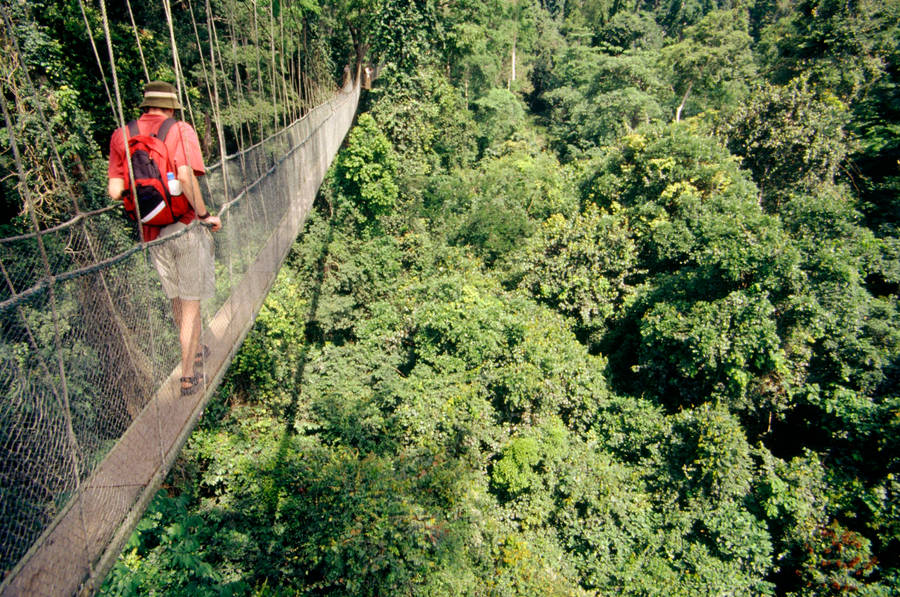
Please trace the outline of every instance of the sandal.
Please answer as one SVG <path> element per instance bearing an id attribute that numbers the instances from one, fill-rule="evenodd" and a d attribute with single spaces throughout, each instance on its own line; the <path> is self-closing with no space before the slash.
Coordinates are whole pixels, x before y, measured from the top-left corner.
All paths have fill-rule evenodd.
<path id="1" fill-rule="evenodd" d="M 198 374 L 192 376 L 180 377 L 181 387 L 181 395 L 183 396 L 194 395 L 201 386 L 202 377 Z M 186 386 L 182 384 L 189 383 L 190 385 Z"/>
<path id="2" fill-rule="evenodd" d="M 195 360 L 194 365 L 195 369 L 202 368 L 206 359 L 209 357 L 211 351 L 208 345 L 201 344 L 198 351 L 195 356 Z"/>

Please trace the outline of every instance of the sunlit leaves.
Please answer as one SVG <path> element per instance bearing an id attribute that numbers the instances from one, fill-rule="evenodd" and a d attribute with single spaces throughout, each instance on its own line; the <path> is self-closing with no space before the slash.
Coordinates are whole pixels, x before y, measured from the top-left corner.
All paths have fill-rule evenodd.
<path id="1" fill-rule="evenodd" d="M 347 148 L 338 155 L 334 168 L 334 181 L 341 194 L 342 201 L 360 214 L 362 226 L 378 226 L 378 217 L 390 213 L 396 202 L 399 190 L 395 181 L 397 166 L 395 154 L 390 142 L 380 130 L 374 119 L 369 114 L 363 114 L 350 133 Z"/>
<path id="2" fill-rule="evenodd" d="M 587 329 L 603 328 L 607 320 L 617 315 L 634 290 L 629 282 L 638 271 L 636 248 L 624 216 L 602 212 L 592 203 L 584 212 L 569 220 L 557 213 L 546 220 L 529 244 L 525 255 L 523 284 L 537 298 L 576 318 Z"/>

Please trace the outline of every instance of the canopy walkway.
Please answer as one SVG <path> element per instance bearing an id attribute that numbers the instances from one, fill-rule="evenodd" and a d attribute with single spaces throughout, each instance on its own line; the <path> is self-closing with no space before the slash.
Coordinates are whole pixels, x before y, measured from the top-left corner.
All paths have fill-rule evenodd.
<path id="1" fill-rule="evenodd" d="M 223 231 L 216 233 L 216 296 L 204 304 L 204 342 L 212 349 L 204 364 L 205 391 L 189 397 L 180 396 L 180 351 L 168 304 L 148 257 L 146 243 L 128 247 L 103 231 L 120 215 L 117 211 L 80 214 L 62 226 L 0 241 L 0 264 L 3 286 L 0 290 L 0 528 L 0 562 L 4 568 L 1 595 L 67 595 L 96 591 L 176 457 L 246 335 L 308 213 L 327 169 L 355 117 L 360 85 L 350 83 L 333 97 L 269 138 L 210 167 L 202 181 L 206 200 L 223 218 Z"/>

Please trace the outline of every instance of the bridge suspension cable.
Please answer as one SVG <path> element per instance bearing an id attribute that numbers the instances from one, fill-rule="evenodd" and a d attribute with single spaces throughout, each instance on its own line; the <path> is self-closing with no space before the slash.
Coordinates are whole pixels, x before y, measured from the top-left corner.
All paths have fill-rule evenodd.
<path id="1" fill-rule="evenodd" d="M 247 4 L 224 3 L 232 13 L 216 16 L 208 0 L 199 16 L 206 21 L 206 40 L 191 7 L 191 31 L 202 58 L 189 79 L 182 68 L 170 2 L 162 0 L 176 83 L 196 129 L 203 131 L 218 157 L 201 180 L 205 202 L 223 219 L 223 231 L 215 236 L 216 296 L 202 303 L 205 391 L 191 396 L 180 396 L 180 349 L 168 302 L 148 258 L 149 248 L 170 239 L 137 243 L 118 206 L 86 193 L 69 174 L 75 168 L 60 148 L 54 124 L 37 100 L 38 133 L 25 127 L 30 105 L 17 97 L 14 105 L 0 91 L 0 105 L 30 229 L 0 240 L 0 508 L 0 595 L 65 595 L 96 590 L 177 455 L 251 325 L 308 212 L 329 165 L 354 119 L 360 88 L 351 81 L 338 90 L 333 84 L 313 85 L 298 66 L 309 59 L 301 46 L 286 39 L 283 17 L 269 10 L 267 52 L 249 52 L 251 41 L 242 37 L 234 12 Z M 126 121 L 105 1 L 100 1 L 100 22 L 107 47 L 106 65 L 94 39 L 97 13 L 78 0 L 100 75 L 120 127 Z M 42 196 L 69 196 L 69 214 L 51 220 L 39 217 Z M 16 16 L 5 3 L 1 9 L 7 46 L 17 48 Z M 142 78 L 149 78 L 156 67 L 147 63 L 130 1 L 127 8 L 141 58 Z M 24 90 L 39 95 L 25 63 L 16 62 L 13 71 Z M 263 53 L 274 63 L 256 70 L 255 89 L 242 78 Z M 32 133 L 50 155 L 46 164 L 25 140 Z M 265 121 L 262 97 L 273 104 L 273 119 Z M 253 11 L 254 37 L 266 33 Z M 191 97 L 206 97 L 209 105 L 191 107 Z M 241 117 L 250 107 L 256 111 L 252 118 Z M 284 66 L 297 63 L 297 72 Z"/>

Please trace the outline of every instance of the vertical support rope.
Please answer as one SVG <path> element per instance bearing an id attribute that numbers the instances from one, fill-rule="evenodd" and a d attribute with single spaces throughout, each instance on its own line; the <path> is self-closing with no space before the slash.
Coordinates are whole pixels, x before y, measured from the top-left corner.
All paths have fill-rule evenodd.
<path id="1" fill-rule="evenodd" d="M 243 83 L 240 77 L 240 72 L 238 63 L 236 57 L 238 55 L 237 36 L 233 26 L 233 19 L 229 21 L 229 33 L 231 41 L 232 53 L 235 57 L 234 62 L 234 74 L 236 91 L 239 103 L 243 103 L 245 99 L 243 92 Z M 243 138 L 243 125 L 239 121 L 238 126 L 239 148 L 242 150 L 245 146 Z M 252 146 L 252 130 L 248 121 L 247 126 L 248 144 Z M 243 151 L 241 151 L 241 159 L 242 171 L 246 169 L 246 163 Z M 220 63 L 224 64 L 220 48 L 219 53 Z"/>
<path id="2" fill-rule="evenodd" d="M 211 95 L 211 87 L 205 59 L 202 49 L 202 46 L 194 13 L 192 3 L 190 1 L 186 3 L 188 6 L 195 38 L 199 51 L 199 55 L 201 63 L 201 68 L 206 86 L 207 91 L 207 95 Z M 224 147 L 220 150 L 224 158 L 225 153 Z M 213 77 L 216 75 L 213 67 Z M 210 46 L 212 46 L 212 40 L 210 40 Z M 208 10 L 206 14 L 210 14 Z M 208 16 L 209 20 L 212 17 Z"/>
<path id="3" fill-rule="evenodd" d="M 111 67 L 111 72 L 113 80 L 113 86 L 115 90 L 115 110 L 119 126 L 123 131 L 124 155 L 129 156 L 128 141 L 128 133 L 124 117 L 124 110 L 119 86 L 109 25 L 106 8 L 106 0 L 100 0 L 101 11 L 104 30 Z M 143 228 L 140 223 L 141 219 L 140 209 L 137 201 L 135 201 L 135 206 L 137 226 L 139 238 L 142 248 L 146 243 L 143 232 Z M 131 160 L 126 159 L 127 170 L 132 190 L 136 187 Z"/>
<path id="4" fill-rule="evenodd" d="M 101 76 L 111 109 L 114 104 L 113 103 L 112 95 L 110 91 L 100 57 L 90 25 L 86 11 L 82 0 L 79 0 L 79 4 L 83 18 L 85 23 L 85 27 L 89 37 Z M 115 113 L 112 114 L 115 118 Z M 113 69 L 115 67 L 111 65 Z"/>
<path id="5" fill-rule="evenodd" d="M 175 34 L 170 0 L 164 0 L 163 5 L 170 36 L 170 44 L 172 52 L 173 64 L 176 82 L 176 86 L 179 98 L 184 98 L 187 106 L 190 120 L 196 130 L 196 120 L 193 111 L 190 96 L 182 85 L 184 78 L 179 55 Z"/>
<path id="6" fill-rule="evenodd" d="M 145 82 L 150 82 L 150 77 L 140 39 L 140 37 L 131 6 L 130 0 L 126 0 L 126 4 L 136 41 L 145 77 Z"/>
<path id="7" fill-rule="evenodd" d="M 258 19 L 257 4 L 256 0 L 252 0 L 252 18 L 253 46 L 256 50 L 254 53 L 256 59 L 258 92 L 261 99 L 264 94 L 264 86 L 262 80 L 261 67 L 258 49 L 259 42 L 258 29 Z M 259 119 L 259 128 L 260 140 L 266 138 L 262 120 L 262 115 L 260 112 Z"/>
<path id="8" fill-rule="evenodd" d="M 205 5 L 207 20 L 208 36 L 210 40 L 210 59 L 213 87 L 213 110 L 221 152 L 221 169 L 223 185 L 224 203 L 228 203 L 231 197 L 229 182 L 224 133 L 224 129 L 221 118 L 220 99 L 218 93 L 218 80 L 216 70 L 216 49 L 219 45 L 216 28 L 213 19 L 210 1 L 206 0 Z M 237 230 L 232 226 L 227 226 L 227 232 L 230 247 L 236 244 L 235 237 Z M 233 259 L 228 258 L 227 262 L 229 284 L 233 284 Z M 223 85 L 227 94 L 227 86 L 225 77 L 224 64 L 221 60 L 221 53 L 219 57 L 222 65 Z M 243 174 L 244 155 L 241 150 L 241 161 Z"/>
<path id="9" fill-rule="evenodd" d="M 278 24 L 280 43 L 280 47 L 279 64 L 281 72 L 281 78 L 283 98 L 285 102 L 285 124 L 288 125 L 294 120 L 294 107 L 291 95 L 289 92 L 287 78 L 285 74 L 285 59 L 286 51 L 284 29 L 284 7 L 280 7 Z"/>
<path id="10" fill-rule="evenodd" d="M 81 214 L 82 212 L 77 200 L 78 193 L 68 176 L 66 167 L 61 156 L 49 122 L 40 103 L 36 101 L 36 106 L 46 135 L 59 169 L 65 187 L 72 200 L 74 214 Z M 125 344 L 127 355 L 135 371 L 141 371 L 141 367 L 126 327 L 118 316 L 118 312 L 107 284 L 105 275 L 101 272 L 99 276 L 108 305 Z M 80 224 L 90 255 L 94 262 L 99 260 L 95 246 L 88 227 L 88 219 L 83 219 Z M 3 17 L 17 55 L 21 55 L 17 37 L 14 33 L 7 12 L 3 10 Z M 22 67 L 22 72 L 28 85 L 29 91 L 33 96 L 38 96 L 37 90 L 27 68 Z M 105 74 L 101 72 L 107 90 Z M 99 55 L 94 44 L 95 55 Z M 91 35 L 92 45 L 94 39 Z"/>
<path id="11" fill-rule="evenodd" d="M 279 113 L 278 94 L 278 86 L 276 83 L 276 76 L 275 72 L 276 66 L 275 40 L 274 11 L 273 3 L 269 2 L 269 26 L 270 48 L 270 81 L 272 88 L 272 94 L 274 110 L 274 130 L 279 130 L 282 121 Z"/>
<path id="12" fill-rule="evenodd" d="M 59 371 L 62 401 L 61 405 L 66 428 L 66 433 L 69 444 L 71 461 L 76 492 L 80 492 L 81 484 L 81 473 L 78 455 L 79 449 L 77 438 L 75 434 L 66 376 L 65 364 L 62 355 L 62 344 L 56 300 L 55 283 L 46 249 L 40 230 L 32 198 L 27 181 L 11 119 L 4 94 L 0 92 L 0 104 L 8 133 L 11 148 L 13 152 L 16 168 L 27 210 L 30 215 L 41 257 L 49 282 L 48 286 L 54 333 L 54 341 Z M 80 522 L 86 537 L 86 528 L 83 517 L 80 516 Z M 87 555 L 87 544 L 82 544 L 86 555 Z"/>
<path id="13" fill-rule="evenodd" d="M 222 167 L 221 167 L 223 182 L 224 201 L 226 202 L 230 199 L 229 184 L 226 163 L 226 157 L 225 142 L 220 109 L 216 71 L 216 60 L 213 41 L 216 40 L 215 33 L 215 27 L 212 21 L 212 14 L 209 0 L 206 0 L 205 5 L 207 16 L 207 23 L 208 33 L 210 40 L 210 62 L 212 74 L 213 110 L 222 157 L 221 161 Z"/>
<path id="14" fill-rule="evenodd" d="M 234 18 L 233 5 L 229 4 L 230 16 L 228 23 L 228 28 L 234 64 L 234 83 L 238 102 L 243 103 L 245 99 L 243 91 L 243 82 L 240 76 L 240 71 L 237 59 L 237 37 L 234 27 Z M 247 157 L 244 149 L 246 145 L 244 141 L 244 124 L 241 120 L 236 123 L 240 165 L 240 176 L 246 176 L 247 170 Z M 226 95 L 227 105 L 232 106 L 227 83 L 228 76 L 225 72 L 225 65 L 216 29 L 213 25 L 212 30 L 214 47 L 223 71 L 223 85 Z M 236 231 L 233 226 L 229 226 L 226 232 L 229 246 L 234 246 L 236 242 Z M 226 264 L 229 280 L 233 280 L 235 275 L 234 266 L 234 259 L 228 258 Z M 252 145 L 252 130 L 249 120 L 246 123 L 248 143 Z M 226 166 L 223 157 L 223 173 Z M 207 11 L 211 8 L 207 2 Z"/>
<path id="15" fill-rule="evenodd" d="M 308 94 L 308 86 L 306 80 L 304 65 L 308 59 L 308 45 L 307 38 L 308 26 L 306 22 L 306 18 L 303 19 L 301 32 L 302 36 L 303 50 L 302 55 L 298 52 L 298 73 L 301 89 L 301 106 L 305 108 L 308 114 L 310 108 Z"/>

